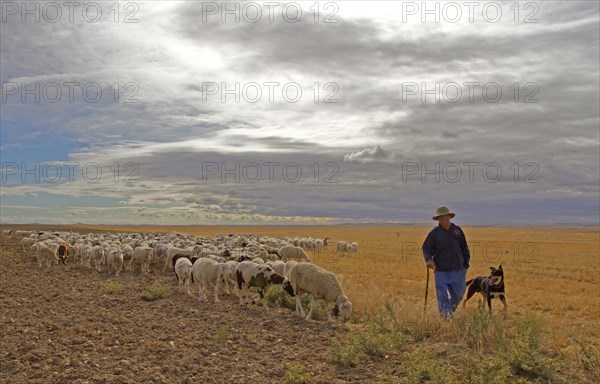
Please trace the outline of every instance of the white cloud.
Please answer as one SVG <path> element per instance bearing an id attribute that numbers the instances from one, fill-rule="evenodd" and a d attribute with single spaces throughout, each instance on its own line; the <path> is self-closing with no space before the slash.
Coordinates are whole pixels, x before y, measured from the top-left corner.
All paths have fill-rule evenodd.
<path id="1" fill-rule="evenodd" d="M 344 161 L 349 162 L 369 163 L 370 162 L 379 162 L 389 160 L 391 156 L 388 152 L 379 145 L 375 145 L 374 147 L 370 148 L 363 149 L 359 151 L 349 153 L 344 156 Z"/>

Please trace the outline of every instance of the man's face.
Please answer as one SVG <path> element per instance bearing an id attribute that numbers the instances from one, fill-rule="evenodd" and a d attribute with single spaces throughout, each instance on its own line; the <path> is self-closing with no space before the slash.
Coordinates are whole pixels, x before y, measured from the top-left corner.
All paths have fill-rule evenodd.
<path id="1" fill-rule="evenodd" d="M 439 221 L 442 226 L 446 226 L 450 224 L 451 219 L 451 215 L 447 214 L 439 217 Z"/>

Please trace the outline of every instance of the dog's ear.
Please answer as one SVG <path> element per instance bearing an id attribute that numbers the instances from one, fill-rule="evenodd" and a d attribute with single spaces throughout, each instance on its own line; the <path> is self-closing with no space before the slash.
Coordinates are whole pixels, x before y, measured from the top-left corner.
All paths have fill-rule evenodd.
<path id="1" fill-rule="evenodd" d="M 493 272 L 497 269 L 495 267 L 490 267 L 491 272 Z"/>
<path id="2" fill-rule="evenodd" d="M 500 263 L 498 270 L 503 271 L 503 268 L 501 264 Z"/>

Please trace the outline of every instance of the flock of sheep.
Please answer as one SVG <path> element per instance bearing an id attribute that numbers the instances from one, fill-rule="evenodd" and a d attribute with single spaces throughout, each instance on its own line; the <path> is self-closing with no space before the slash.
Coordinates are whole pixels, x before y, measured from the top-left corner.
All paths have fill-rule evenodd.
<path id="1" fill-rule="evenodd" d="M 39 267 L 49 267 L 53 264 L 66 263 L 70 261 L 79 262 L 83 267 L 94 268 L 100 273 L 105 268 L 116 276 L 125 269 L 131 271 L 139 265 L 140 274 L 149 274 L 151 260 L 158 259 L 163 266 L 163 272 L 168 270 L 174 272 L 181 288 L 191 294 L 190 285 L 197 282 L 201 301 L 206 300 L 206 293 L 211 287 L 214 291 L 214 301 L 218 302 L 219 287 L 223 286 L 226 292 L 236 291 L 242 307 L 248 303 L 252 288 L 258 293 L 266 309 L 265 291 L 272 285 L 282 285 L 283 290 L 296 299 L 296 314 L 311 320 L 316 300 L 321 299 L 334 305 L 328 317 L 330 321 L 332 314 L 346 320 L 351 317 L 352 305 L 334 274 L 314 264 L 306 251 L 312 251 L 313 255 L 317 255 L 328 247 L 329 238 L 319 239 L 292 237 L 279 238 L 267 236 L 221 234 L 214 238 L 203 238 L 183 234 L 133 233 L 80 234 L 75 232 L 56 232 L 16 231 L 14 235 L 22 237 L 21 244 L 23 251 L 35 250 Z M 336 244 L 335 252 L 348 253 L 358 253 L 358 244 L 339 240 Z M 306 315 L 300 299 L 305 292 L 310 296 L 310 310 Z M 2 235 L 11 236 L 13 231 L 5 230 Z"/>

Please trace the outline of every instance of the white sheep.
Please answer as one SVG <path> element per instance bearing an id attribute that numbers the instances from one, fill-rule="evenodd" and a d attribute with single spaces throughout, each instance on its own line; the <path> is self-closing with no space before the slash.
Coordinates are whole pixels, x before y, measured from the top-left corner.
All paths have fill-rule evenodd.
<path id="1" fill-rule="evenodd" d="M 314 240 L 310 239 L 304 241 L 304 246 L 302 247 L 308 250 L 314 250 L 315 246 L 315 244 Z"/>
<path id="2" fill-rule="evenodd" d="M 227 281 L 225 287 L 226 287 L 226 291 L 229 295 L 230 292 L 229 289 L 229 285 L 231 284 L 235 293 L 236 282 L 235 279 L 236 274 L 237 270 L 237 265 L 238 267 L 239 262 L 234 260 L 230 260 L 226 262 L 230 267 L 232 271 L 233 277 L 234 278 L 229 281 Z"/>
<path id="3" fill-rule="evenodd" d="M 281 275 L 277 274 L 272 268 L 265 264 L 257 264 L 251 261 L 244 261 L 238 264 L 236 274 L 237 285 L 239 290 L 240 304 L 243 308 L 244 304 L 243 296 L 245 295 L 247 301 L 249 289 L 253 287 L 257 288 L 261 299 L 264 299 L 264 294 L 269 286 L 272 284 L 282 284 L 284 279 Z M 264 307 L 267 308 L 267 302 L 264 300 Z"/>
<path id="4" fill-rule="evenodd" d="M 160 260 L 166 258 L 166 253 L 169 248 L 173 246 L 172 244 L 168 244 L 158 243 L 153 249 L 154 257 L 158 260 Z M 133 248 L 130 244 L 129 246 L 133 249 Z"/>
<path id="5" fill-rule="evenodd" d="M 57 254 L 55 250 L 42 242 L 37 242 L 32 246 L 36 251 L 36 256 L 40 269 L 45 262 L 47 269 L 53 263 L 57 264 L 59 259 Z"/>
<path id="6" fill-rule="evenodd" d="M 254 258 L 253 257 L 252 262 L 253 262 L 257 264 L 265 264 L 265 262 L 262 258 L 258 257 Z"/>
<path id="7" fill-rule="evenodd" d="M 332 273 L 314 264 L 301 262 L 294 266 L 290 271 L 283 284 L 283 289 L 296 299 L 296 313 L 307 319 L 311 319 L 315 304 L 316 299 L 323 299 L 326 303 L 335 302 L 332 312 L 335 316 L 341 315 L 342 319 L 347 320 L 351 317 L 352 311 L 352 304 L 348 299 L 343 290 L 336 276 Z M 310 310 L 306 317 L 302 306 L 300 297 L 303 293 L 307 293 L 311 295 L 310 304 Z M 331 313 L 328 313 L 328 320 L 331 320 Z"/>
<path id="8" fill-rule="evenodd" d="M 206 301 L 206 293 L 207 285 L 210 283 L 214 284 L 214 301 L 219 303 L 218 294 L 218 287 L 221 279 L 224 279 L 226 283 L 234 278 L 230 266 L 226 263 L 219 263 L 211 259 L 205 258 L 199 258 L 193 265 L 193 279 L 199 283 L 199 301 Z"/>
<path id="9" fill-rule="evenodd" d="M 266 257 L 267 258 L 262 258 L 268 261 L 280 261 L 280 259 L 278 255 L 273 253 L 268 253 Z"/>
<path id="10" fill-rule="evenodd" d="M 301 261 L 312 262 L 310 258 L 306 253 L 301 247 L 293 246 L 285 246 L 280 249 L 279 253 L 282 259 L 285 260 L 293 259 Z"/>
<path id="11" fill-rule="evenodd" d="M 286 277 L 288 276 L 289 272 L 298 262 L 296 261 L 289 261 L 285 263 L 285 264 L 283 272 L 283 276 Z"/>
<path id="12" fill-rule="evenodd" d="M 36 243 L 36 240 L 32 238 L 22 238 L 21 241 L 22 250 L 25 251 Z"/>
<path id="13" fill-rule="evenodd" d="M 114 268 L 115 272 L 115 276 L 118 276 L 120 272 L 123 268 L 123 264 L 124 260 L 123 253 L 120 249 L 113 249 L 108 252 L 106 259 L 109 273 L 111 273 Z"/>
<path id="14" fill-rule="evenodd" d="M 269 255 L 269 254 L 266 249 L 257 249 L 253 251 L 252 257 L 255 258 L 267 259 Z M 253 250 L 251 248 L 250 246 L 249 248 L 245 248 L 249 251 Z"/>
<path id="15" fill-rule="evenodd" d="M 98 272 L 101 272 L 101 265 L 105 263 L 105 258 L 106 254 L 105 249 L 101 247 L 103 246 L 97 245 L 92 248 L 91 256 L 91 260 L 93 260 L 95 264 L 95 268 L 96 268 Z"/>
<path id="16" fill-rule="evenodd" d="M 275 260 L 277 261 L 267 261 L 266 264 L 270 266 L 274 271 L 280 275 L 284 276 L 284 271 L 286 263 L 280 260 Z"/>
<path id="17" fill-rule="evenodd" d="M 211 259 L 219 263 L 225 263 L 226 261 L 226 259 L 220 256 L 214 255 L 215 254 L 210 254 L 205 256 L 206 258 Z"/>
<path id="18" fill-rule="evenodd" d="M 216 248 L 213 247 L 212 246 L 210 250 L 203 250 L 197 253 L 197 256 L 200 258 L 204 258 L 210 255 L 213 255 L 218 252 L 217 251 Z"/>
<path id="19" fill-rule="evenodd" d="M 324 249 L 324 241 L 320 239 L 316 239 L 314 243 L 314 248 L 315 252 L 319 253 L 320 251 Z"/>
<path id="20" fill-rule="evenodd" d="M 89 268 L 91 267 L 92 251 L 92 246 L 88 244 L 87 244 L 82 247 L 81 256 L 81 265 Z"/>
<path id="21" fill-rule="evenodd" d="M 149 269 L 150 261 L 152 257 L 153 249 L 149 247 L 143 246 L 145 245 L 140 245 L 134 249 L 133 258 L 132 262 L 141 264 L 140 270 L 141 274 L 149 274 Z"/>
<path id="22" fill-rule="evenodd" d="M 69 256 L 75 261 L 78 257 L 81 258 L 83 257 L 82 253 L 84 248 L 84 243 L 80 242 L 76 242 L 70 249 L 70 251 Z"/>
<path id="23" fill-rule="evenodd" d="M 336 244 L 336 252 L 341 252 L 346 253 L 349 249 L 349 243 L 345 241 L 338 241 Z"/>
<path id="24" fill-rule="evenodd" d="M 191 295 L 190 288 L 190 280 L 193 284 L 194 280 L 192 272 L 193 268 L 192 262 L 187 258 L 184 257 L 177 260 L 175 264 L 175 272 L 177 276 L 179 284 L 181 288 L 185 287 L 186 291 L 187 291 L 188 295 Z"/>
<path id="25" fill-rule="evenodd" d="M 124 262 L 127 262 L 128 269 L 131 270 L 132 268 L 133 252 L 133 248 L 132 246 L 128 244 L 124 244 L 121 248 L 123 252 L 123 256 Z"/>

